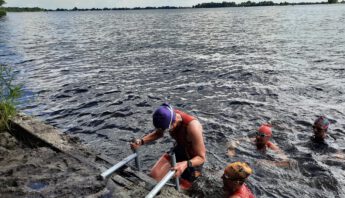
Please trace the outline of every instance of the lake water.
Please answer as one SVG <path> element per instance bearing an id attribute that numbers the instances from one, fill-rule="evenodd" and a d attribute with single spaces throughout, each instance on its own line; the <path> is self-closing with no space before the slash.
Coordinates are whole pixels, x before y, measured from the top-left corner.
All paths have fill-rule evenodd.
<path id="1" fill-rule="evenodd" d="M 10 13 L 0 20 L 0 63 L 12 66 L 17 73 L 18 81 L 26 85 L 21 110 L 37 117 L 69 134 L 76 136 L 95 149 L 117 159 L 123 158 L 131 153 L 127 142 L 133 137 L 139 137 L 153 129 L 151 115 L 156 107 L 166 101 L 178 108 L 198 117 L 203 126 L 208 160 L 205 167 L 221 172 L 227 163 L 237 160 L 247 161 L 254 169 L 254 173 L 248 180 L 250 188 L 259 197 L 345 197 L 345 161 L 331 156 L 336 152 L 345 152 L 345 5 L 325 5 L 206 9 L 154 10 L 87 12 Z M 228 141 L 252 134 L 263 122 L 271 122 L 273 126 L 273 139 L 295 163 L 291 168 L 282 168 L 261 164 L 260 159 L 271 159 L 256 152 L 250 144 L 244 143 L 239 148 L 237 157 L 229 158 L 226 154 Z M 313 120 L 320 115 L 327 115 L 331 120 L 329 146 L 325 148 L 317 148 L 310 143 Z M 168 135 L 154 144 L 146 145 L 141 149 L 144 166 L 147 172 L 161 154 L 172 146 L 172 139 Z"/>

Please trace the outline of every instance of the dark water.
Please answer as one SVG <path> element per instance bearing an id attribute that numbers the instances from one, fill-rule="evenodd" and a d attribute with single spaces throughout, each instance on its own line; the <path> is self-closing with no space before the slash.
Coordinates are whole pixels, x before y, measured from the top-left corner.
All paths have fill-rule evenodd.
<path id="1" fill-rule="evenodd" d="M 127 141 L 133 137 L 139 137 L 152 129 L 151 114 L 157 106 L 166 101 L 198 117 L 203 125 L 208 157 L 206 167 L 221 171 L 227 163 L 236 160 L 244 160 L 251 164 L 255 171 L 248 184 L 258 197 L 345 197 L 345 161 L 330 156 L 337 151 L 345 151 L 345 5 L 318 5 L 313 6 L 264 7 L 250 8 L 165 10 L 135 11 L 20 13 L 10 13 L 0 21 L 0 63 L 11 65 L 18 73 L 19 81 L 25 83 L 25 95 L 21 109 L 27 113 L 38 117 L 70 134 L 77 136 L 95 149 L 119 160 L 131 153 Z M 226 151 L 228 141 L 253 133 L 261 123 L 269 121 L 274 125 L 274 140 L 296 163 L 288 169 L 261 164 L 259 159 L 272 159 L 265 155 L 257 154 L 251 145 L 242 144 L 236 158 L 227 158 Z M 324 148 L 313 146 L 309 140 L 312 130 L 311 126 L 314 119 L 323 113 L 333 120 L 330 130 L 329 146 Z M 148 169 L 160 155 L 173 144 L 168 135 L 157 143 L 143 146 L 144 166 Z"/>

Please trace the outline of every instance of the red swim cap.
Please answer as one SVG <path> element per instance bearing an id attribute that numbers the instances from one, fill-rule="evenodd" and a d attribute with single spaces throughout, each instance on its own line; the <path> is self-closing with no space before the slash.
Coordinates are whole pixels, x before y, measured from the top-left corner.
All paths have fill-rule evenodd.
<path id="1" fill-rule="evenodd" d="M 269 124 L 263 124 L 258 128 L 258 132 L 262 133 L 270 137 L 272 136 L 272 132 L 271 127 L 273 127 Z"/>

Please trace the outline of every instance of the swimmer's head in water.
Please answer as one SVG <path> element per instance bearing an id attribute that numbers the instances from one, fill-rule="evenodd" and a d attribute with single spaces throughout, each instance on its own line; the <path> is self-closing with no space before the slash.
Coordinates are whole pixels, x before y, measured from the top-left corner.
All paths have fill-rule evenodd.
<path id="1" fill-rule="evenodd" d="M 262 124 L 258 129 L 258 131 L 256 135 L 258 136 L 265 137 L 271 137 L 272 135 L 272 130 L 271 128 L 272 126 L 268 124 Z"/>
<path id="2" fill-rule="evenodd" d="M 249 165 L 243 162 L 236 162 L 228 164 L 224 171 L 224 173 L 222 177 L 223 181 L 223 185 L 224 190 L 230 192 L 230 193 L 234 192 L 244 183 L 245 179 L 249 177 L 253 172 L 253 171 L 249 166 Z"/>
<path id="3" fill-rule="evenodd" d="M 266 146 L 272 136 L 272 132 L 271 125 L 267 124 L 262 124 L 258 129 L 258 131 L 256 133 L 256 145 L 258 150 L 266 148 Z"/>
<path id="4" fill-rule="evenodd" d="M 244 181 L 247 177 L 253 173 L 253 171 L 249 166 L 249 165 L 243 162 L 236 162 L 228 164 L 224 171 L 224 178 L 226 179 L 235 180 L 239 180 Z"/>
<path id="5" fill-rule="evenodd" d="M 324 129 L 328 129 L 330 123 L 328 119 L 324 116 L 319 116 L 321 117 L 318 117 L 315 121 L 313 126 L 318 127 Z"/>
<path id="6" fill-rule="evenodd" d="M 314 136 L 315 140 L 321 141 L 325 139 L 326 138 L 326 134 L 330 123 L 328 119 L 324 116 L 321 116 L 315 120 L 313 127 Z"/>

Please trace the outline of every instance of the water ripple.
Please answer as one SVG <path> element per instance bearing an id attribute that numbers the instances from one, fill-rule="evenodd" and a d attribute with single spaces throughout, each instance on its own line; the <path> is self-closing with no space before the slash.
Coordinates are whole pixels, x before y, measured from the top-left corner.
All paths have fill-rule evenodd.
<path id="1" fill-rule="evenodd" d="M 130 153 L 127 141 L 134 137 L 139 137 L 152 130 L 151 116 L 155 107 L 166 101 L 198 117 L 203 124 L 205 140 L 208 151 L 207 167 L 221 170 L 227 162 L 238 160 L 248 161 L 255 171 L 248 184 L 258 197 L 345 197 L 344 167 L 341 162 L 328 157 L 327 151 L 345 150 L 345 122 L 344 118 L 345 106 L 344 89 L 345 61 L 344 50 L 345 46 L 344 5 L 315 5 L 311 6 L 297 6 L 242 8 L 122 11 L 96 12 L 9 13 L 0 23 L 0 64 L 12 65 L 19 74 L 19 81 L 25 83 L 27 96 L 34 99 L 24 103 L 21 108 L 26 112 L 35 115 L 66 132 L 77 136 L 94 148 L 118 159 L 122 158 Z M 244 145 L 239 152 L 244 154 L 236 158 L 227 158 L 226 153 L 227 141 L 253 134 L 261 123 L 269 121 L 273 124 L 274 139 L 296 163 L 292 169 L 266 166 L 257 162 L 266 157 L 256 153 L 250 145 Z M 330 129 L 330 148 L 320 152 L 308 143 L 312 132 L 311 125 L 316 117 L 325 114 L 333 120 Z M 172 145 L 171 139 L 166 136 L 163 140 L 143 148 L 143 165 L 147 171 L 157 158 Z"/>

